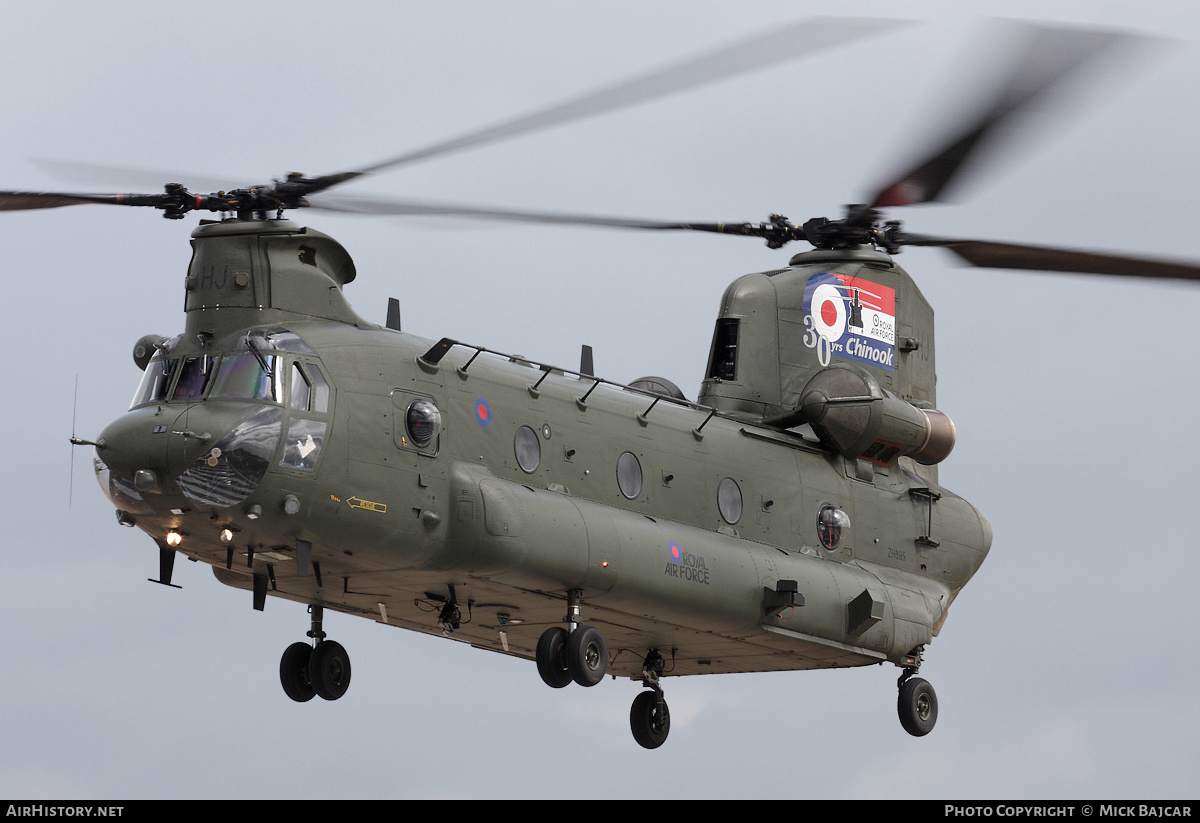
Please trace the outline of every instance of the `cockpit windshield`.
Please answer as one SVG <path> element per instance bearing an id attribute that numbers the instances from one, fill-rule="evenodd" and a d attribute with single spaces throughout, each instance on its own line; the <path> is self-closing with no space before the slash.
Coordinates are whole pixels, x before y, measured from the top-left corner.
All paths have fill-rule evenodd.
<path id="1" fill-rule="evenodd" d="M 205 355 L 187 358 L 184 362 L 171 399 L 178 401 L 197 400 L 202 398 L 208 383 L 216 368 L 217 360 L 214 356 Z"/>
<path id="2" fill-rule="evenodd" d="M 278 366 L 279 357 L 272 354 L 239 354 L 223 356 L 213 385 L 211 397 L 250 399 L 279 403 L 282 395 L 282 375 Z"/>
<path id="3" fill-rule="evenodd" d="M 166 402 L 195 402 L 205 397 L 242 399 L 278 403 L 290 400 L 296 409 L 300 401 L 296 396 L 288 397 L 284 392 L 287 364 L 280 352 L 312 354 L 312 350 L 300 337 L 285 329 L 274 328 L 249 333 L 240 339 L 241 350 L 221 355 L 209 354 L 170 357 L 165 350 L 148 363 L 130 407 Z M 295 366 L 299 377 L 293 378 L 292 395 L 311 393 L 312 398 L 305 397 L 303 405 L 324 412 L 329 389 L 315 366 L 309 366 L 310 376 Z"/>

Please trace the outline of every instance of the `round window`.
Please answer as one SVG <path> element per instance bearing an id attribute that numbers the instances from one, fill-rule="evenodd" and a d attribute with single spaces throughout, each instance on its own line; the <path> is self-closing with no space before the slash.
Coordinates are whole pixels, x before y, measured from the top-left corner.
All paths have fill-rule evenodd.
<path id="1" fill-rule="evenodd" d="M 822 546 L 826 549 L 831 551 L 836 549 L 841 543 L 850 527 L 850 519 L 844 511 L 832 505 L 824 505 L 820 510 L 817 520 L 817 533 Z"/>
<path id="2" fill-rule="evenodd" d="M 538 467 L 540 463 L 540 443 L 538 435 L 528 426 L 521 426 L 517 431 L 514 438 L 514 450 L 516 459 L 521 469 L 527 473 L 533 473 Z"/>
<path id="3" fill-rule="evenodd" d="M 720 481 L 718 488 L 717 500 L 720 513 L 722 517 L 728 524 L 733 525 L 739 521 L 743 510 L 743 503 L 741 491 L 736 481 L 727 477 Z"/>
<path id="4" fill-rule="evenodd" d="M 635 455 L 627 451 L 619 456 L 617 463 L 617 479 L 619 488 L 623 496 L 631 500 L 637 498 L 641 493 L 643 479 L 640 463 Z"/>
<path id="5" fill-rule="evenodd" d="M 419 399 L 412 402 L 408 407 L 405 418 L 406 428 L 410 439 L 415 446 L 422 448 L 429 445 L 437 435 L 440 430 L 441 418 L 440 412 L 431 401 Z"/>

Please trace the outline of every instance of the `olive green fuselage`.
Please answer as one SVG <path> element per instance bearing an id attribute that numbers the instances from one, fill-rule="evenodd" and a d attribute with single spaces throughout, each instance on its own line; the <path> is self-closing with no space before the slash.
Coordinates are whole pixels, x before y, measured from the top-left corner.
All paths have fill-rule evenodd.
<path id="1" fill-rule="evenodd" d="M 151 469 L 158 484 L 143 480 L 131 517 L 165 549 L 171 531 L 181 537 L 174 550 L 212 565 L 222 582 L 282 597 L 429 633 L 443 633 L 437 619 L 443 600 L 457 598 L 464 621 L 452 636 L 473 645 L 532 659 L 541 632 L 565 619 L 567 592 L 580 591 L 584 619 L 605 634 L 613 673 L 638 677 L 647 649 L 659 649 L 671 674 L 798 669 L 896 662 L 933 638 L 953 598 L 981 564 L 991 542 L 990 526 L 973 506 L 934 483 L 936 474 L 902 457 L 885 464 L 844 457 L 804 429 L 780 430 L 736 409 L 715 410 L 456 344 L 439 359 L 427 357 L 433 342 L 362 321 L 346 304 L 340 287 L 354 277 L 352 263 L 332 240 L 281 221 L 271 226 L 219 224 L 198 228 L 188 282 L 187 329 L 161 358 L 212 357 L 217 378 L 236 355 L 260 357 L 275 387 L 258 397 L 218 396 L 212 386 L 199 398 L 164 397 L 136 407 L 105 431 L 97 456 L 129 489 L 139 469 Z M 246 448 L 263 453 L 257 485 L 235 489 L 221 472 L 233 456 L 230 431 L 275 433 Z M 407 412 L 421 400 L 437 409 L 441 423 L 430 441 L 414 442 Z M 793 581 L 805 605 L 787 605 L 780 581 Z M 818 529 L 823 510 L 841 512 L 836 532 Z M 314 377 L 328 392 L 318 404 L 301 383 Z M 244 341 L 254 329 L 269 330 L 257 343 Z"/>

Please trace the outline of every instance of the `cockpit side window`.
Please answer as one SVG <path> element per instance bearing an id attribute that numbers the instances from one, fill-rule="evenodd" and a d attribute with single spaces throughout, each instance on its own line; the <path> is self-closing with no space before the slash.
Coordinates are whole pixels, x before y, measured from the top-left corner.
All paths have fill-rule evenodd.
<path id="1" fill-rule="evenodd" d="M 320 370 L 315 364 L 307 363 L 305 369 L 312 382 L 312 396 L 310 406 L 311 410 L 318 413 L 324 413 L 328 411 L 330 388 Z"/>
<path id="2" fill-rule="evenodd" d="M 327 434 L 328 422 L 308 415 L 323 415 L 328 412 L 329 388 L 319 368 L 313 363 L 296 360 L 290 364 L 287 405 L 290 410 L 285 445 L 279 465 L 285 468 L 308 472 L 314 471 L 317 467 Z"/>
<path id="3" fill-rule="evenodd" d="M 300 365 L 297 361 L 292 364 L 291 381 L 288 404 L 289 408 L 301 411 L 308 411 L 311 392 L 311 386 Z"/>
<path id="4" fill-rule="evenodd" d="M 329 387 L 320 370 L 315 364 L 296 361 L 292 365 L 288 398 L 288 408 L 300 411 L 310 411 L 316 413 L 324 413 L 328 412 Z"/>
<path id="5" fill-rule="evenodd" d="M 164 401 L 177 366 L 179 362 L 179 358 L 157 358 L 150 361 L 144 373 L 140 384 L 131 404 L 130 408 L 149 403 Z"/>

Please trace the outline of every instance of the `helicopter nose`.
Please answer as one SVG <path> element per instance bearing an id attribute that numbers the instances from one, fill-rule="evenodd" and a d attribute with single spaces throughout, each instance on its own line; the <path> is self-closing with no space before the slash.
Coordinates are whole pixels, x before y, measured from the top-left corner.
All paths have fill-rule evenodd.
<path id="1" fill-rule="evenodd" d="M 111 423 L 100 435 L 97 448 L 99 456 L 110 470 L 131 481 L 143 492 L 153 491 L 157 483 L 150 481 L 172 476 L 173 463 L 186 458 L 185 444 L 180 443 L 185 437 L 174 433 L 180 431 L 176 424 L 183 415 L 179 409 L 159 406 L 132 410 Z"/>
<path id="2" fill-rule="evenodd" d="M 205 505 L 231 505 L 245 498 L 262 479 L 279 436 L 281 412 L 278 408 L 211 402 L 178 408 L 159 406 L 134 409 L 109 425 L 100 436 L 97 455 L 109 471 L 134 487 L 148 504 L 159 495 L 174 498 L 181 492 L 194 502 Z"/>
<path id="3" fill-rule="evenodd" d="M 213 444 L 211 435 L 195 435 L 202 442 L 188 451 L 192 458 L 181 461 L 183 468 L 176 479 L 183 494 L 198 505 L 222 508 L 240 503 L 258 487 L 269 468 L 281 435 L 282 413 L 279 407 L 263 406 L 247 416 L 244 405 L 240 405 L 242 412 L 240 421 L 221 416 L 224 423 L 230 424 L 220 430 L 228 432 Z"/>

